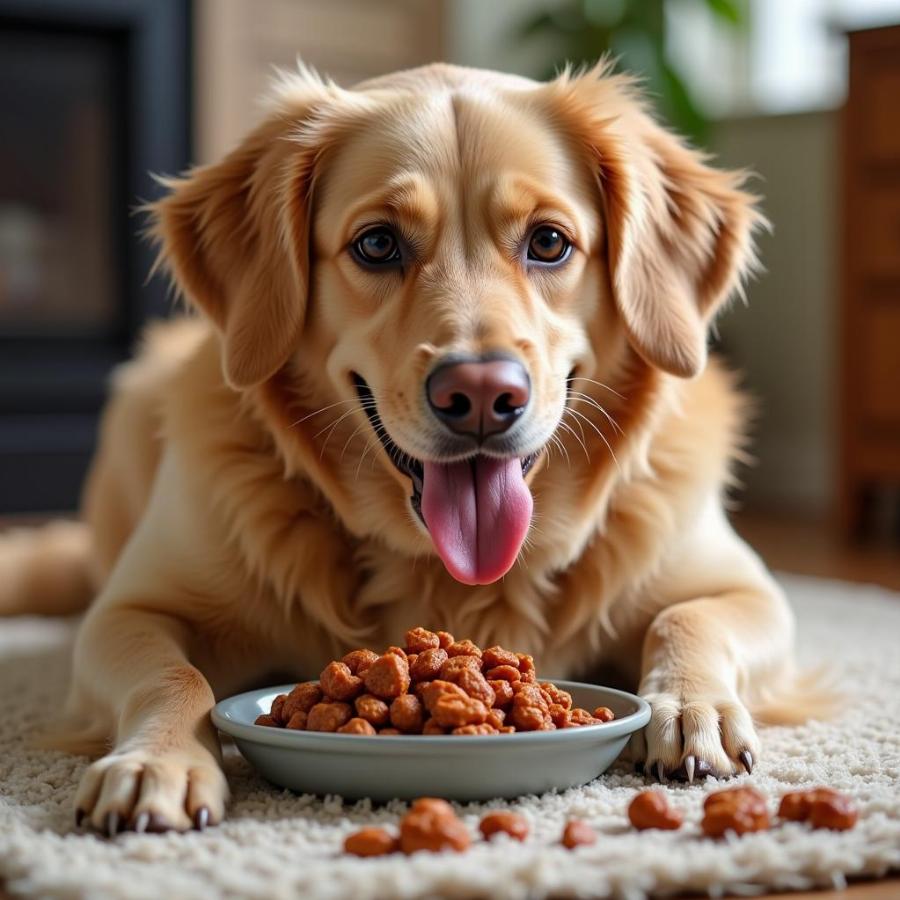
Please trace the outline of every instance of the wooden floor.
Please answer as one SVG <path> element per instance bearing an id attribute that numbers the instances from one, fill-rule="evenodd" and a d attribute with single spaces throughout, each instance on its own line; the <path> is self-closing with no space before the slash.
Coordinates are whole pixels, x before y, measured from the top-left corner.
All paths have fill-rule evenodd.
<path id="1" fill-rule="evenodd" d="M 797 515 L 753 512 L 746 511 L 732 515 L 732 522 L 745 539 L 757 550 L 770 568 L 783 571 L 856 582 L 878 584 L 900 592 L 900 538 L 892 543 L 885 537 L 871 543 L 847 542 L 841 539 L 833 529 L 820 519 L 805 518 Z"/>
<path id="2" fill-rule="evenodd" d="M 739 533 L 756 549 L 771 568 L 787 572 L 865 583 L 878 584 L 900 592 L 900 546 L 885 544 L 866 545 L 844 543 L 823 521 L 782 514 L 777 515 L 745 511 L 732 515 L 732 520 Z M 844 890 L 765 895 L 759 900 L 773 900 L 777 897 L 787 900 L 900 900 L 900 876 L 855 883 Z M 0 885 L 0 900 L 8 899 Z"/>

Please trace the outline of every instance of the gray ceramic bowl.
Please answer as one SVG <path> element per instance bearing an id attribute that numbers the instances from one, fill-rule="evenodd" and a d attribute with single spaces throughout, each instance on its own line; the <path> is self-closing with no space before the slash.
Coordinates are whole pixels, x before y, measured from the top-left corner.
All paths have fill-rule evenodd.
<path id="1" fill-rule="evenodd" d="M 243 755 L 269 782 L 301 793 L 334 794 L 349 798 L 369 797 L 376 801 L 434 796 L 463 801 L 513 797 L 586 784 L 606 770 L 623 749 L 630 735 L 648 723 L 651 710 L 645 701 L 629 693 L 598 686 L 558 680 L 554 683 L 572 694 L 575 705 L 591 710 L 601 705 L 612 709 L 617 719 L 605 724 L 546 732 L 529 732 L 489 736 L 367 736 L 287 730 L 253 725 L 256 716 L 269 710 L 276 695 L 289 692 L 293 684 L 244 693 L 219 702 L 212 711 L 213 724 L 232 737 Z"/>

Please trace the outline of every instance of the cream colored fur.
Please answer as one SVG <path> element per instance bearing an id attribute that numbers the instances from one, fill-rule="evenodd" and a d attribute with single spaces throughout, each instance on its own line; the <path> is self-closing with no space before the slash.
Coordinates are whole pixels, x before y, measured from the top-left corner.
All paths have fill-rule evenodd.
<path id="1" fill-rule="evenodd" d="M 216 698 L 274 677 L 314 678 L 327 660 L 353 646 L 395 643 L 417 623 L 532 652 L 542 672 L 587 678 L 608 670 L 652 701 L 653 719 L 633 750 L 652 772 L 703 759 L 722 776 L 738 771 L 740 752 L 760 753 L 750 713 L 791 683 L 793 628 L 788 606 L 757 556 L 735 536 L 722 512 L 722 497 L 741 438 L 743 405 L 726 371 L 705 356 L 707 324 L 753 263 L 751 232 L 761 220 L 738 175 L 718 172 L 651 120 L 627 82 L 597 69 L 542 85 L 513 77 L 436 65 L 342 90 L 305 72 L 285 77 L 274 92 L 267 121 L 225 160 L 168 183 L 172 191 L 152 209 L 162 258 L 199 316 L 152 329 L 139 356 L 117 375 L 84 505 L 85 532 L 0 542 L 0 563 L 20 571 L 21 589 L 0 595 L 4 611 L 71 609 L 87 596 L 88 575 L 98 593 L 79 632 L 65 740 L 70 747 L 108 740 L 111 748 L 86 774 L 76 801 L 94 827 L 183 828 L 224 817 L 227 791 L 209 711 Z M 354 393 L 349 374 L 357 370 L 371 385 L 384 425 L 401 450 L 422 458 L 438 428 L 420 402 L 427 368 L 442 352 L 512 351 L 530 368 L 534 397 L 527 440 L 546 449 L 528 479 L 535 498 L 534 524 L 517 564 L 499 583 L 468 588 L 449 577 L 408 504 L 409 482 L 386 458 Z M 399 223 L 415 240 L 419 262 L 401 277 L 361 271 L 345 250 L 354 233 L 371 218 Z M 526 274 L 510 247 L 536 222 L 550 219 L 569 230 L 577 251 L 560 271 Z M 75 558 L 82 587 L 57 605 L 49 581 L 27 575 Z"/>

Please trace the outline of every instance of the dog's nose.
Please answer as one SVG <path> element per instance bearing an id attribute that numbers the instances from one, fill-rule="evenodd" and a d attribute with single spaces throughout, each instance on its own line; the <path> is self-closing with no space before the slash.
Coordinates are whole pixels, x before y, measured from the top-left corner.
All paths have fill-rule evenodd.
<path id="1" fill-rule="evenodd" d="M 427 379 L 426 390 L 429 403 L 436 416 L 452 430 L 460 434 L 470 434 L 481 439 L 506 431 L 523 412 L 530 399 L 530 380 L 524 365 L 511 358 L 493 358 L 488 360 L 448 361 L 438 366 Z"/>

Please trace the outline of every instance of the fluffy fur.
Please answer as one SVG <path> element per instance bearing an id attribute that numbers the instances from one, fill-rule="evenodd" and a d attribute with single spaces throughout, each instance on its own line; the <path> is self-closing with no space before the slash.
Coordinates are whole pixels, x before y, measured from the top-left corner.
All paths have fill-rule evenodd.
<path id="1" fill-rule="evenodd" d="M 652 120 L 627 81 L 602 70 L 565 74 L 548 83 L 439 65 L 374 80 L 348 92 L 303 70 L 276 85 L 265 122 L 224 160 L 168 182 L 169 194 L 151 209 L 162 260 L 199 316 L 151 329 L 137 358 L 118 373 L 85 497 L 84 524 L 0 541 L 0 562 L 17 576 L 0 596 L 4 612 L 72 610 L 96 592 L 78 639 L 66 739 L 70 747 L 108 741 L 111 749 L 88 770 L 76 801 L 94 827 L 181 828 L 223 818 L 227 792 L 208 712 L 215 699 L 274 676 L 315 677 L 325 661 L 357 644 L 385 645 L 416 622 L 533 652 L 542 672 L 584 677 L 611 672 L 652 701 L 653 719 L 633 750 L 650 771 L 709 766 L 724 777 L 759 754 L 750 712 L 792 679 L 792 620 L 784 599 L 757 557 L 733 534 L 722 512 L 722 494 L 741 441 L 743 405 L 727 372 L 706 357 L 707 325 L 753 264 L 752 231 L 762 220 L 740 174 L 719 172 Z M 408 503 L 410 483 L 386 458 L 352 388 L 351 371 L 366 377 L 386 429 L 401 450 L 419 459 L 433 452 L 436 425 L 422 403 L 423 381 L 435 359 L 447 351 L 512 351 L 530 370 L 534 402 L 522 446 L 546 448 L 528 480 L 536 502 L 532 531 L 516 565 L 500 582 L 473 588 L 449 577 Z M 402 275 L 371 275 L 345 252 L 354 233 L 374 216 L 408 232 L 418 263 Z M 559 271 L 526 273 L 512 249 L 534 223 L 550 219 L 569 230 L 577 251 Z M 55 600 L 51 572 L 77 571 Z"/>

